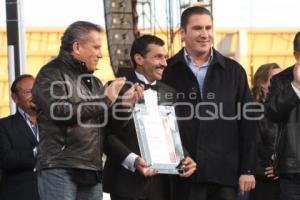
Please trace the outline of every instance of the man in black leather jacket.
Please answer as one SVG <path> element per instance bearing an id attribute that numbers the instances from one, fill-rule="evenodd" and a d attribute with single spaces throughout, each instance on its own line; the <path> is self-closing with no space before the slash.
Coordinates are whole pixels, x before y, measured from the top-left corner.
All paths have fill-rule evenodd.
<path id="1" fill-rule="evenodd" d="M 88 200 L 93 199 L 102 200 L 102 186 L 101 182 L 103 142 L 104 142 L 104 134 L 103 129 L 108 119 L 107 110 L 116 99 L 121 88 L 125 82 L 125 78 L 120 78 L 114 81 L 107 87 L 103 87 L 102 82 L 92 75 L 96 68 L 99 59 L 102 58 L 101 49 L 101 27 L 92 23 L 83 21 L 79 21 L 70 25 L 66 30 L 61 40 L 61 47 L 58 57 L 43 66 L 37 76 L 33 91 L 34 100 L 37 108 L 40 139 L 40 143 L 38 147 L 37 163 L 38 177 L 38 186 L 41 199 L 50 200 L 79 199 Z M 137 91 L 142 88 L 136 87 L 130 91 L 133 95 L 125 103 L 133 102 L 137 97 Z"/>
<path id="2" fill-rule="evenodd" d="M 277 136 L 277 140 L 275 148 L 275 173 L 280 175 L 280 195 L 282 200 L 291 200 L 300 199 L 300 139 L 299 135 L 300 131 L 300 114 L 299 110 L 300 108 L 299 104 L 300 92 L 300 32 L 298 32 L 295 37 L 294 42 L 294 56 L 296 60 L 296 64 L 288 68 L 277 75 L 274 76 L 271 82 L 271 87 L 266 102 L 266 112 L 267 116 L 271 121 L 280 123 L 281 129 L 280 134 Z"/>

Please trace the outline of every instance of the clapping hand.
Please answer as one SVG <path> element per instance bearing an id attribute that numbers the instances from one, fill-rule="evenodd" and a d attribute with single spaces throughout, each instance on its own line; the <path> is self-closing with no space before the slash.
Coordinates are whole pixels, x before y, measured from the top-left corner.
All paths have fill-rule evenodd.
<path id="1" fill-rule="evenodd" d="M 135 83 L 135 84 L 131 86 L 131 88 L 126 91 L 122 97 L 122 105 L 125 107 L 131 107 L 136 103 L 137 103 L 142 96 L 144 91 L 143 86 L 142 86 L 137 83 Z"/>
<path id="2" fill-rule="evenodd" d="M 104 94 L 111 100 L 112 104 L 115 102 L 118 97 L 120 92 L 126 81 L 126 78 L 124 77 L 119 77 L 121 78 L 117 78 L 108 85 L 105 90 Z"/>

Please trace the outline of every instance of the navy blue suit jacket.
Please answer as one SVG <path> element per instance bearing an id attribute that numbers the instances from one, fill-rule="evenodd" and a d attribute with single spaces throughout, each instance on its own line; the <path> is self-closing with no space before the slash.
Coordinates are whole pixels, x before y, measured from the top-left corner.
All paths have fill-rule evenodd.
<path id="1" fill-rule="evenodd" d="M 33 149 L 38 143 L 30 128 L 21 114 L 18 111 L 16 114 L 0 119 L 0 166 L 2 170 L 2 177 L 0 187 L 0 199 L 3 200 L 9 199 L 10 200 L 18 199 L 27 200 L 38 200 L 37 181 L 36 173 L 33 171 L 35 164 L 35 159 L 33 155 Z"/>

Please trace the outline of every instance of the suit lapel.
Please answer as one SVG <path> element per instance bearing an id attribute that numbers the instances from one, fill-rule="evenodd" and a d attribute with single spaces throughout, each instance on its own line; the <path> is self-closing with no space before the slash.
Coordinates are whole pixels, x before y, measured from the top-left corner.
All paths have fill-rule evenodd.
<path id="1" fill-rule="evenodd" d="M 134 71 L 128 76 L 127 80 L 133 83 L 133 84 L 137 82 L 141 83 L 141 82 L 137 77 Z"/>
<path id="2" fill-rule="evenodd" d="M 22 115 L 18 112 L 16 113 L 14 118 L 17 131 L 17 133 L 24 134 L 30 141 L 34 146 L 37 145 L 38 142 L 36 138 L 32 132 L 31 128 L 30 128 L 25 120 Z"/>
<path id="3" fill-rule="evenodd" d="M 167 88 L 161 81 L 157 81 L 158 89 L 158 104 L 161 105 L 159 104 L 168 105 L 172 105 L 174 104 L 176 100 L 175 99 L 175 95 L 174 91 L 171 91 L 173 90 Z"/>
<path id="4" fill-rule="evenodd" d="M 165 103 L 167 102 L 165 98 L 166 91 L 165 91 L 160 82 L 161 81 L 157 81 L 158 89 L 157 93 L 158 101 L 158 105 L 163 104 L 161 103 Z"/>

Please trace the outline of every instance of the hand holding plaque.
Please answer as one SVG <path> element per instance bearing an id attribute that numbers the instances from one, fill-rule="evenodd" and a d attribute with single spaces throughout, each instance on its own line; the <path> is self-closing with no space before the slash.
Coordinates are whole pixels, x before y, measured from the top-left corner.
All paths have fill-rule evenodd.
<path id="1" fill-rule="evenodd" d="M 158 172 L 158 170 L 156 169 L 150 168 L 144 160 L 143 158 L 139 157 L 137 157 L 134 164 L 135 168 L 144 176 L 147 177 L 156 175 Z"/>

